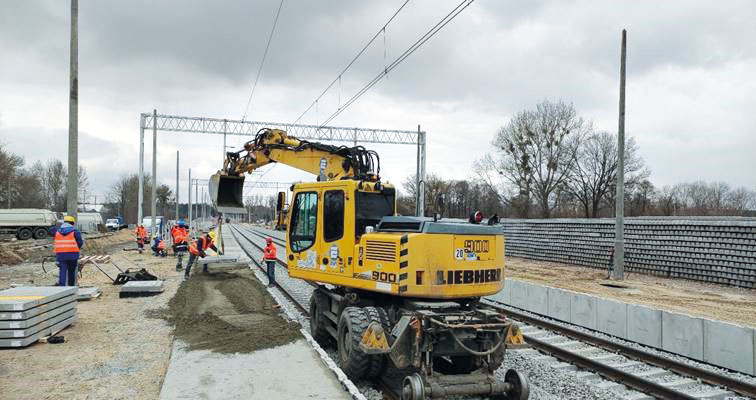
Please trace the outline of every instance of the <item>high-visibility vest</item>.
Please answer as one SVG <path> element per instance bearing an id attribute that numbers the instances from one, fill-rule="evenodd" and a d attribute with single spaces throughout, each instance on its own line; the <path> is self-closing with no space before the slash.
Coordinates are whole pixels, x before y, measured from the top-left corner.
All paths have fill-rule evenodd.
<path id="1" fill-rule="evenodd" d="M 145 228 L 140 226 L 141 227 L 137 227 L 136 232 L 137 239 L 138 238 L 142 239 L 145 238 L 147 235 L 147 233 Z"/>
<path id="2" fill-rule="evenodd" d="M 174 244 L 184 244 L 187 240 L 188 236 L 188 232 L 185 229 L 181 228 L 176 228 L 172 233 L 173 240 Z"/>
<path id="3" fill-rule="evenodd" d="M 79 253 L 80 250 L 76 241 L 74 231 L 64 235 L 57 231 L 54 238 L 54 253 Z"/>
<path id="4" fill-rule="evenodd" d="M 271 244 L 266 246 L 264 249 L 264 259 L 267 260 L 276 260 L 276 246 L 271 243 Z"/>
<path id="5" fill-rule="evenodd" d="M 210 247 L 210 245 L 213 243 L 205 237 L 204 236 L 197 239 L 200 241 L 201 245 L 203 251 Z M 189 249 L 190 253 L 196 255 L 194 256 L 199 256 L 200 252 L 196 245 L 196 242 L 193 242 L 189 245 Z"/>
<path id="6" fill-rule="evenodd" d="M 162 240 L 158 243 L 157 248 L 160 250 L 164 250 L 165 248 L 165 242 L 166 241 Z"/>

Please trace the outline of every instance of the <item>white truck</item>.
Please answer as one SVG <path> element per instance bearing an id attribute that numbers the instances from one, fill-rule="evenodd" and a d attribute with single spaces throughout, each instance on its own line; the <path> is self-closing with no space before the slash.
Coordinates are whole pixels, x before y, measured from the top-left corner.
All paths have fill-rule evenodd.
<path id="1" fill-rule="evenodd" d="M 58 218 L 56 213 L 52 211 L 43 209 L 0 209 L 0 234 L 14 234 L 18 240 L 27 240 L 31 238 L 40 239 L 46 238 L 50 233 L 50 229 L 56 225 Z"/>

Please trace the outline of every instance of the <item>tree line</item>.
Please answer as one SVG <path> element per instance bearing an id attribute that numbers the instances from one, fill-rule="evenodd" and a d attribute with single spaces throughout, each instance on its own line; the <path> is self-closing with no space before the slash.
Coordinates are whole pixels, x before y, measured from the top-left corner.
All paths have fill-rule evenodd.
<path id="1" fill-rule="evenodd" d="M 431 215 L 438 212 L 445 216 L 466 218 L 477 209 L 488 215 L 497 214 L 501 217 L 529 218 L 580 217 L 591 218 L 614 216 L 617 171 L 619 162 L 616 134 L 596 129 L 592 122 L 580 116 L 571 103 L 544 101 L 532 109 L 519 112 L 497 131 L 492 140 L 493 151 L 475 161 L 472 176 L 467 181 L 445 180 L 431 173 L 425 179 L 426 214 Z M 722 215 L 740 216 L 753 215 L 756 208 L 756 191 L 741 187 L 733 188 L 723 182 L 691 182 L 656 188 L 650 179 L 651 171 L 640 156 L 637 143 L 631 137 L 626 139 L 624 162 L 625 190 L 625 208 L 627 216 Z M 414 214 L 416 186 L 414 175 L 404 182 L 405 195 L 399 198 L 400 211 Z"/>

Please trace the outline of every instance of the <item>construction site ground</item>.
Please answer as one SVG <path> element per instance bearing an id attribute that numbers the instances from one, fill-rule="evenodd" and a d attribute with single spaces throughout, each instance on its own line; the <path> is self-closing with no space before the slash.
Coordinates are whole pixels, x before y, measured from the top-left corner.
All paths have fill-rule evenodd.
<path id="1" fill-rule="evenodd" d="M 124 231 L 107 238 L 107 242 L 85 244 L 100 247 L 99 253 L 111 254 L 113 262 L 121 268 L 143 267 L 164 281 L 164 292 L 156 296 L 119 298 L 119 286 L 112 285 L 108 277 L 91 264 L 84 266 L 80 280 L 82 286 L 98 286 L 102 291 L 101 297 L 77 303 L 77 322 L 59 333 L 66 338 L 62 344 L 36 343 L 21 349 L 0 349 L 0 399 L 93 399 L 212 398 L 260 398 L 283 399 L 304 394 L 313 399 L 324 393 L 331 398 L 341 398 L 345 395 L 336 379 L 320 362 L 317 355 L 300 335 L 300 326 L 284 319 L 269 294 L 244 264 L 229 268 L 210 268 L 210 274 L 204 274 L 195 266 L 191 280 L 183 281 L 183 272 L 175 272 L 175 257 L 153 257 L 149 252 L 123 251 L 124 247 L 135 248 L 132 233 Z M 57 269 L 53 261 L 46 264 L 44 273 L 40 262 L 0 265 L 0 289 L 14 284 L 47 286 L 57 281 Z M 112 278 L 120 272 L 110 263 L 99 264 Z"/>
<path id="2" fill-rule="evenodd" d="M 756 290 L 732 287 L 716 284 L 712 284 L 632 273 L 626 273 L 625 279 L 620 283 L 627 288 L 605 286 L 608 271 L 558 263 L 538 261 L 516 257 L 507 257 L 506 262 L 507 269 L 506 276 L 529 281 L 544 285 L 632 303 L 640 304 L 702 317 L 756 327 Z"/>

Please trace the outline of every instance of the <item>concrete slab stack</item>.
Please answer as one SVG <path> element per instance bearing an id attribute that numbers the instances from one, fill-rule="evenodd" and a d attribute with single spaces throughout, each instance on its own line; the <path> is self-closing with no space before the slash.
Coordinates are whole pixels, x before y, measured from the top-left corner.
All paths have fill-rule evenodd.
<path id="1" fill-rule="evenodd" d="M 625 271 L 718 283 L 756 289 L 756 222 L 756 218 L 724 217 L 637 217 L 625 219 L 626 259 Z M 501 225 L 507 239 L 506 246 L 507 255 L 547 261 L 553 261 L 605 269 L 610 263 L 610 251 L 614 244 L 614 219 L 553 219 L 543 220 L 503 219 Z"/>
<path id="2" fill-rule="evenodd" d="M 54 334 L 76 321 L 77 287 L 17 287 L 0 291 L 0 347 L 24 347 L 36 341 L 40 338 Z"/>

